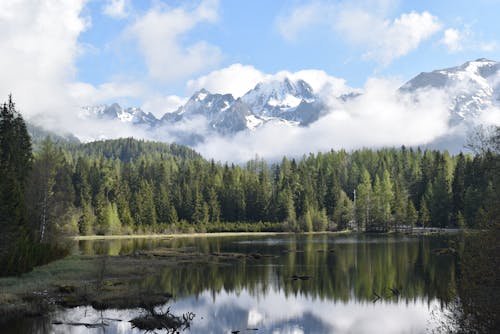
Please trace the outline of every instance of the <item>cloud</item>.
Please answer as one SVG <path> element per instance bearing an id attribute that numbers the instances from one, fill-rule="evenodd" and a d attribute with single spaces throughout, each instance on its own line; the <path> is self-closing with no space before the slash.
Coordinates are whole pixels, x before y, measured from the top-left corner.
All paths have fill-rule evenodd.
<path id="1" fill-rule="evenodd" d="M 104 14 L 110 17 L 117 19 L 122 19 L 128 17 L 130 13 L 130 1 L 128 0 L 108 0 L 106 4 L 102 9 L 103 13 Z"/>
<path id="2" fill-rule="evenodd" d="M 461 32 L 456 29 L 451 28 L 444 30 L 444 35 L 440 42 L 446 46 L 450 52 L 454 52 L 461 51 L 463 48 L 462 44 L 463 40 L 463 37 Z"/>
<path id="3" fill-rule="evenodd" d="M 188 81 L 187 86 L 188 93 L 191 94 L 196 91 L 204 88 L 213 93 L 218 93 L 223 94 L 230 93 L 236 98 L 243 95 L 264 79 L 266 75 L 252 66 L 239 64 L 233 64 L 225 68 L 213 71 L 204 76 Z"/>
<path id="4" fill-rule="evenodd" d="M 144 56 L 151 77 L 166 82 L 171 82 L 177 79 L 181 79 L 217 64 L 222 59 L 222 54 L 219 48 L 204 41 L 198 41 L 188 45 L 181 43 L 180 39 L 197 25 L 203 23 L 215 23 L 218 18 L 218 2 L 207 0 L 202 2 L 195 8 L 191 10 L 182 7 L 172 8 L 159 4 L 137 19 L 126 31 L 126 35 L 137 41 L 140 53 Z"/>
<path id="5" fill-rule="evenodd" d="M 230 93 L 236 98 L 240 97 L 256 86 L 260 82 L 272 80 L 282 80 L 287 77 L 293 80 L 301 79 L 310 84 L 314 92 L 324 97 L 329 95 L 338 96 L 353 89 L 348 87 L 344 79 L 336 78 L 321 70 L 309 69 L 295 72 L 281 71 L 274 74 L 270 74 L 264 73 L 249 65 L 233 64 L 227 67 L 213 71 L 204 76 L 188 81 L 187 86 L 188 95 L 203 88 L 213 93 L 218 93 L 223 94 Z"/>
<path id="6" fill-rule="evenodd" d="M 424 41 L 441 29 L 441 25 L 438 18 L 425 11 L 421 13 L 414 12 L 404 13 L 393 20 L 386 18 L 391 1 L 362 2 L 333 4 L 329 2 L 321 2 L 320 1 L 294 7 L 287 15 L 278 17 L 276 23 L 279 33 L 287 40 L 295 40 L 301 32 L 315 25 L 326 25 L 349 43 L 360 46 L 365 51 L 362 58 L 374 60 L 384 66 L 416 49 Z"/>
<path id="7" fill-rule="evenodd" d="M 163 96 L 159 95 L 154 95 L 147 98 L 145 102 L 143 103 L 141 108 L 146 112 L 150 112 L 156 116 L 157 118 L 161 118 L 164 114 L 169 113 L 176 111 L 179 107 L 187 102 L 187 98 L 184 98 L 174 95 Z"/>
<path id="8" fill-rule="evenodd" d="M 307 127 L 293 127 L 279 123 L 269 123 L 249 134 L 245 132 L 237 133 L 233 138 L 213 137 L 194 148 L 204 155 L 223 161 L 245 162 L 257 154 L 264 158 L 276 160 L 285 155 L 298 157 L 309 152 L 322 151 L 333 149 L 353 149 L 365 147 L 378 147 L 406 145 L 424 145 L 445 134 L 449 131 L 448 123 L 450 115 L 448 101 L 442 92 L 435 90 L 422 90 L 413 96 L 397 93 L 400 82 L 392 80 L 374 78 L 367 81 L 363 95 L 329 111 L 326 115 Z"/>
<path id="9" fill-rule="evenodd" d="M 107 82 L 96 86 L 82 82 L 75 82 L 68 85 L 68 91 L 73 100 L 79 106 L 86 106 L 90 105 L 115 102 L 119 99 L 130 98 L 139 98 L 147 94 L 147 88 L 143 84 L 135 82 L 128 83 L 116 82 Z"/>
<path id="10" fill-rule="evenodd" d="M 498 47 L 498 43 L 494 41 L 482 41 L 472 29 L 471 25 L 466 24 L 460 29 L 453 28 L 449 28 L 444 31 L 443 36 L 439 42 L 447 48 L 449 52 L 453 53 L 468 50 L 481 51 L 486 52 L 490 52 L 495 51 Z"/>
<path id="11" fill-rule="evenodd" d="M 441 29 L 441 25 L 436 17 L 427 12 L 418 13 L 414 12 L 406 13 L 397 18 L 392 21 L 379 18 L 368 12 L 362 11 L 344 11 L 340 15 L 336 24 L 336 29 L 353 43 L 365 46 L 367 49 L 363 57 L 367 59 L 372 59 L 383 65 L 387 65 L 396 59 L 407 54 L 416 49 L 424 41 Z"/>
<path id="12" fill-rule="evenodd" d="M 2 78 L 0 82 L 0 98 L 5 99 L 9 93 L 12 93 L 19 109 L 23 114 L 28 117 L 37 113 L 67 110 L 70 99 L 66 93 L 68 83 L 73 81 L 76 74 L 75 61 L 81 51 L 78 41 L 78 36 L 90 26 L 90 19 L 82 16 L 81 11 L 84 5 L 84 1 L 35 1 L 23 0 L 19 1 L 3 0 L 0 4 L 0 43 L 2 50 L 0 54 L 0 71 Z"/>
<path id="13" fill-rule="evenodd" d="M 278 31 L 285 40 L 290 41 L 294 41 L 298 37 L 300 33 L 309 28 L 314 24 L 324 23 L 327 22 L 327 18 L 331 13 L 334 7 L 318 2 L 315 2 L 298 6 L 292 9 L 287 15 L 277 17 L 276 24 Z"/>

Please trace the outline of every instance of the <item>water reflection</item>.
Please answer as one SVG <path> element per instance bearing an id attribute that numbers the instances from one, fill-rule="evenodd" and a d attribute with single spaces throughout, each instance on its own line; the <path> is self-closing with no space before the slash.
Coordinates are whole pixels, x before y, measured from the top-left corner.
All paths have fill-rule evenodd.
<path id="1" fill-rule="evenodd" d="M 285 296 L 301 294 L 314 298 L 340 300 L 346 302 L 351 300 L 362 301 L 371 301 L 376 295 L 386 298 L 395 297 L 391 289 L 400 291 L 399 297 L 409 301 L 419 298 L 430 300 L 437 299 L 447 302 L 451 299 L 454 283 L 454 261 L 449 257 L 432 255 L 432 249 L 443 247 L 444 239 L 436 237 L 423 237 L 417 238 L 377 236 L 337 237 L 326 235 L 291 236 L 271 238 L 193 238 L 147 241 L 131 240 L 113 243 L 82 244 L 82 249 L 92 249 L 92 253 L 102 253 L 104 246 L 109 254 L 122 254 L 142 248 L 167 247 L 188 248 L 203 253 L 255 253 L 263 255 L 260 259 L 246 257 L 235 260 L 231 264 L 209 263 L 194 266 L 186 264 L 173 268 L 165 268 L 160 275 L 144 280 L 143 285 L 154 287 L 161 286 L 164 291 L 170 291 L 179 297 L 197 295 L 208 290 L 215 294 L 220 292 L 246 289 L 255 296 L 264 295 L 271 289 L 284 292 Z M 307 275 L 310 279 L 303 281 L 290 279 L 295 275 Z"/>
<path id="2" fill-rule="evenodd" d="M 445 246 L 446 239 L 439 237 L 355 236 L 308 235 L 289 235 L 272 237 L 238 237 L 182 238 L 170 240 L 120 240 L 79 243 L 79 251 L 85 254 L 128 254 L 138 250 L 165 247 L 183 248 L 206 254 L 227 253 L 260 254 L 256 256 L 237 257 L 230 261 L 212 261 L 202 264 L 183 263 L 174 268 L 166 267 L 157 275 L 148 277 L 138 283 L 143 291 L 158 290 L 172 292 L 176 298 L 172 304 L 172 312 L 179 314 L 193 311 L 196 315 L 189 333 L 228 333 L 232 331 L 258 328 L 261 333 L 420 333 L 434 326 L 431 321 L 431 310 L 445 306 L 453 297 L 455 284 L 455 265 L 452 256 L 435 256 L 431 250 Z M 111 322 L 105 333 L 135 333 L 128 322 L 142 311 L 136 310 L 109 310 L 104 312 L 105 317 L 126 320 L 121 322 Z M 56 313 L 51 319 L 80 321 L 86 317 L 97 317 L 101 314 L 91 308 L 81 307 Z M 90 332 L 86 329 L 53 325 L 49 331 L 71 333 Z M 293 280 L 294 275 L 308 276 L 306 280 Z"/>

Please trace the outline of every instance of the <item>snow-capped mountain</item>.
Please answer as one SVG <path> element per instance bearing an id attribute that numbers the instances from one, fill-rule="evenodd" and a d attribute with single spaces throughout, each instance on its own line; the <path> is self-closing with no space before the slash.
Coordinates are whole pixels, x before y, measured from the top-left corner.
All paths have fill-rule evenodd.
<path id="1" fill-rule="evenodd" d="M 281 80 L 271 80 L 257 84 L 255 88 L 246 93 L 243 97 L 236 99 L 230 94 L 212 94 L 204 89 L 197 92 L 189 99 L 187 103 L 174 112 L 166 114 L 162 117 L 163 124 L 173 123 L 199 116 L 206 117 L 209 123 L 209 128 L 223 135 L 235 133 L 246 129 L 253 130 L 269 122 L 278 122 L 286 124 L 302 126 L 317 120 L 320 114 L 321 104 L 317 102 L 318 98 L 314 94 L 309 84 L 302 80 L 291 81 L 288 77 Z"/>
<path id="2" fill-rule="evenodd" d="M 459 66 L 430 72 L 425 72 L 421 73 L 401 87 L 399 91 L 411 93 L 421 89 L 433 88 L 443 90 L 450 97 L 452 114 L 452 122 L 456 124 L 462 121 L 471 121 L 478 117 L 480 112 L 486 110 L 495 105 L 500 105 L 500 63 L 482 58 L 474 61 L 467 62 Z"/>
<path id="3" fill-rule="evenodd" d="M 118 120 L 122 122 L 140 125 L 155 126 L 158 122 L 157 118 L 152 113 L 146 113 L 139 108 L 122 108 L 118 103 L 114 103 L 110 105 L 87 106 L 81 108 L 79 116 L 82 118 L 93 119 Z"/>
<path id="4" fill-rule="evenodd" d="M 315 98 L 311 86 L 303 80 L 292 81 L 287 78 L 280 80 L 272 80 L 257 84 L 255 88 L 246 93 L 241 99 L 245 103 L 251 108 L 252 112 L 255 116 L 274 117 L 280 117 L 288 112 L 297 108 L 302 102 L 309 103 L 314 102 Z"/>

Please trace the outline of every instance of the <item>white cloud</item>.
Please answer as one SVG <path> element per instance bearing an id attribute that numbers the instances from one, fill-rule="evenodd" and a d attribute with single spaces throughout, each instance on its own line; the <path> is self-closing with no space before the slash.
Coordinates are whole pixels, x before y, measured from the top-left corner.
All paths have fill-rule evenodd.
<path id="1" fill-rule="evenodd" d="M 189 45 L 182 45 L 180 38 L 200 23 L 214 23 L 218 18 L 218 1 L 205 0 L 195 8 L 191 10 L 182 7 L 172 8 L 159 4 L 137 19 L 127 30 L 125 34 L 137 40 L 139 48 L 145 59 L 151 77 L 165 82 L 183 78 L 218 63 L 222 56 L 221 51 L 216 47 L 204 41 L 199 41 Z"/>
<path id="2" fill-rule="evenodd" d="M 260 82 L 271 80 L 281 80 L 287 77 L 293 80 L 303 79 L 310 84 L 314 92 L 323 96 L 331 95 L 337 96 L 349 91 L 353 90 L 346 85 L 345 79 L 336 78 L 321 70 L 308 69 L 295 72 L 281 71 L 274 74 L 266 74 L 249 65 L 233 64 L 228 67 L 213 71 L 204 76 L 188 81 L 187 86 L 188 95 L 203 88 L 213 93 L 219 93 L 221 94 L 230 93 L 236 98 L 240 97 L 252 89 Z"/>
<path id="3" fill-rule="evenodd" d="M 463 42 L 463 38 L 462 34 L 459 30 L 451 28 L 447 28 L 444 32 L 443 38 L 441 39 L 441 43 L 445 45 L 448 49 L 451 52 L 455 52 L 459 51 L 463 49 L 462 42 Z"/>
<path id="4" fill-rule="evenodd" d="M 143 84 L 134 82 L 130 83 L 114 82 L 109 82 L 101 84 L 97 86 L 82 82 L 76 82 L 68 85 L 68 92 L 78 106 L 82 106 L 114 102 L 118 99 L 123 98 L 139 98 L 147 94 L 147 89 Z"/>
<path id="5" fill-rule="evenodd" d="M 396 59 L 409 53 L 414 50 L 424 41 L 441 29 L 441 25 L 436 17 L 427 12 L 418 13 L 416 12 L 405 13 L 392 21 L 374 16 L 369 12 L 365 11 L 344 11 L 340 15 L 336 24 L 336 28 L 341 34 L 345 36 L 352 42 L 366 47 L 367 51 L 363 56 L 368 59 L 372 59 L 383 65 L 387 65 Z"/>
<path id="6" fill-rule="evenodd" d="M 440 42 L 442 44 L 452 53 L 467 50 L 490 52 L 495 51 L 498 47 L 498 43 L 494 41 L 482 41 L 472 29 L 471 25 L 464 25 L 461 29 L 451 28 L 446 29 Z"/>
<path id="7" fill-rule="evenodd" d="M 176 111 L 181 105 L 186 104 L 187 98 L 183 98 L 175 95 L 162 96 L 158 95 L 153 95 L 153 96 L 146 98 L 146 100 L 143 104 L 141 108 L 146 112 L 150 112 L 156 116 L 156 117 L 160 118 L 166 113 L 170 113 Z"/>
<path id="8" fill-rule="evenodd" d="M 276 21 L 278 30 L 285 40 L 295 40 L 301 32 L 315 25 L 325 25 L 329 27 L 352 44 L 358 45 L 367 51 L 362 55 L 366 59 L 372 59 L 383 65 L 387 65 L 395 59 L 405 55 L 414 50 L 424 41 L 441 29 L 441 25 L 438 18 L 425 11 L 421 13 L 414 12 L 404 13 L 392 20 L 386 18 L 388 10 L 391 6 L 392 1 L 358 1 L 354 3 L 350 2 L 335 4 L 317 1 L 304 5 L 297 6 L 286 15 L 278 17 Z"/>
<path id="9" fill-rule="evenodd" d="M 8 93 L 12 93 L 15 101 L 24 116 L 31 116 L 37 113 L 47 112 L 66 111 L 71 99 L 66 93 L 68 83 L 74 80 L 76 72 L 75 61 L 81 50 L 77 40 L 80 33 L 84 31 L 90 24 L 90 19 L 81 16 L 81 11 L 84 5 L 84 1 L 40 1 L 20 0 L 16 1 L 2 0 L 0 4 L 0 44 L 2 48 L 0 55 L 0 71 L 2 78 L 0 82 L 0 100 L 6 99 Z"/>
<path id="10" fill-rule="evenodd" d="M 252 66 L 239 64 L 233 64 L 225 68 L 213 71 L 204 76 L 188 81 L 187 86 L 188 93 L 191 94 L 196 91 L 204 88 L 213 93 L 218 93 L 223 94 L 230 93 L 236 98 L 242 96 L 251 89 L 255 87 L 255 85 L 264 79 L 266 75 Z"/>
<path id="11" fill-rule="evenodd" d="M 103 8 L 102 10 L 104 14 L 110 17 L 117 19 L 122 19 L 128 17 L 130 13 L 130 1 L 128 0 L 108 0 L 106 4 Z"/>

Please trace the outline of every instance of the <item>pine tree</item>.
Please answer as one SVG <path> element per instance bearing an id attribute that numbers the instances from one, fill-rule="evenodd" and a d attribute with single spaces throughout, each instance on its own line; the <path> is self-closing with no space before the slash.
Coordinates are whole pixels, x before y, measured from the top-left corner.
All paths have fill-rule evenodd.
<path id="1" fill-rule="evenodd" d="M 418 220 L 418 214 L 412 201 L 410 200 L 408 200 L 408 204 L 406 212 L 407 213 L 406 220 L 406 224 L 412 227 L 413 228 L 416 224 Z"/>
<path id="2" fill-rule="evenodd" d="M 428 211 L 426 200 L 422 201 L 421 207 L 419 213 L 419 225 L 422 227 L 428 227 L 430 220 L 430 216 L 429 209 Z"/>
<path id="3" fill-rule="evenodd" d="M 452 211 L 455 217 L 457 217 L 459 210 L 463 212 L 464 208 L 465 194 L 465 168 L 466 164 L 464 154 L 460 153 L 457 158 L 456 166 L 455 166 L 452 185 Z"/>
<path id="4" fill-rule="evenodd" d="M 32 154 L 31 141 L 21 114 L 16 109 L 11 95 L 9 100 L 0 107 L 0 262 L 1 274 L 18 274 L 31 269 L 37 262 L 36 254 L 32 253 L 32 248 L 37 242 L 28 220 L 27 209 L 25 195 L 28 183 L 29 175 L 32 169 Z"/>
<path id="5" fill-rule="evenodd" d="M 356 222 L 358 226 L 358 230 L 361 230 L 365 228 L 369 228 L 372 226 L 373 206 L 373 195 L 372 191 L 371 178 L 367 170 L 363 169 L 361 176 L 361 182 L 358 186 L 356 191 L 357 195 L 355 206 L 355 212 Z"/>

